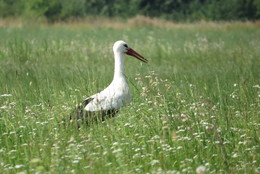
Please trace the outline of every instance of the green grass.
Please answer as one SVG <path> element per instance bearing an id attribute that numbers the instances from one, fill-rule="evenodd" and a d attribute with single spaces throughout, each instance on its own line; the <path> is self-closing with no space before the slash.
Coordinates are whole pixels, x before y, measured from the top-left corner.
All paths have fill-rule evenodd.
<path id="1" fill-rule="evenodd" d="M 0 169 L 1 173 L 179 173 L 196 173 L 196 169 L 200 166 L 205 167 L 205 173 L 259 173 L 259 143 L 260 55 L 260 30 L 256 27 L 221 27 L 216 28 L 190 27 L 170 28 L 143 27 L 128 29 L 73 29 L 57 27 L 9 28 L 0 28 Z M 99 91 L 106 87 L 112 79 L 113 71 L 113 61 L 112 46 L 115 41 L 120 39 L 124 40 L 137 51 L 149 60 L 149 64 L 143 64 L 130 57 L 126 57 L 126 74 L 132 93 L 132 103 L 123 109 L 116 118 L 78 130 L 70 127 L 65 128 L 59 124 L 62 119 L 67 117 L 73 108 L 86 97 Z"/>

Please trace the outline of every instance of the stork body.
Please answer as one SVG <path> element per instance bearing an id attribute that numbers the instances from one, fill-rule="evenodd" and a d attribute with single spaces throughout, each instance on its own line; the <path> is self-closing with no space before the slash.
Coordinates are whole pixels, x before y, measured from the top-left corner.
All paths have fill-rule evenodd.
<path id="1" fill-rule="evenodd" d="M 114 44 L 113 48 L 115 64 L 114 67 L 114 75 L 113 80 L 109 86 L 102 91 L 87 98 L 83 101 L 82 105 L 78 106 L 75 111 L 70 115 L 72 120 L 72 115 L 76 115 L 76 120 L 82 120 L 88 123 L 93 120 L 99 120 L 104 121 L 106 117 L 113 117 L 120 109 L 120 108 L 129 103 L 131 99 L 130 92 L 128 85 L 125 78 L 124 71 L 124 53 L 135 57 L 143 62 L 147 63 L 147 60 L 132 49 L 123 41 L 118 41 Z M 102 116 L 97 118 L 97 115 Z"/>

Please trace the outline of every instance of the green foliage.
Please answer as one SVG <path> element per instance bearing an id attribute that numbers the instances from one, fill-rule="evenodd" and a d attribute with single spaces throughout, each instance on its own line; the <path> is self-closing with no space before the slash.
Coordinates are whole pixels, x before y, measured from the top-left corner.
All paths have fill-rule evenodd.
<path id="1" fill-rule="evenodd" d="M 0 173 L 194 173 L 199 170 L 205 173 L 257 173 L 259 169 L 259 117 L 260 95 L 259 78 L 260 32 L 258 28 L 244 26 L 240 27 L 230 25 L 226 27 L 220 24 L 210 28 L 204 28 L 189 24 L 177 29 L 141 28 L 116 30 L 107 28 L 97 29 L 88 29 L 40 28 L 0 29 Z M 88 96 L 101 90 L 109 84 L 112 79 L 113 71 L 113 64 L 112 45 L 117 39 L 122 39 L 148 59 L 149 64 L 144 64 L 126 55 L 125 60 L 126 77 L 132 92 L 133 103 L 121 110 L 118 116 L 103 123 L 94 124 L 88 127 L 84 126 L 79 130 L 72 127 L 64 127 L 61 120 L 68 117 L 74 106 Z"/>
<path id="2" fill-rule="evenodd" d="M 123 18 L 132 17 L 138 15 L 143 15 L 153 17 L 159 17 L 172 20 L 179 21 L 210 20 L 252 20 L 259 19 L 259 0 L 132 0 L 127 2 L 119 0 L 41 0 L 0 0 L 0 17 L 15 16 L 22 16 L 34 18 L 44 17 L 51 21 L 58 20 L 64 20 L 73 17 L 83 17 L 87 15 L 98 16 L 105 16 L 112 17 L 119 16 Z"/>
<path id="3" fill-rule="evenodd" d="M 259 19 L 260 17 L 260 0 L 254 0 L 254 6 L 256 9 L 256 18 Z"/>

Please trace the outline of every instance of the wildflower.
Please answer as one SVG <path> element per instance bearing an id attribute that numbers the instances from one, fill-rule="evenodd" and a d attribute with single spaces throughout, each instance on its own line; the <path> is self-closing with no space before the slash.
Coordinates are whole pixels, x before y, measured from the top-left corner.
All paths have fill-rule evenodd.
<path id="1" fill-rule="evenodd" d="M 7 109 L 9 107 L 7 106 L 1 106 L 0 109 Z"/>
<path id="2" fill-rule="evenodd" d="M 153 167 L 154 165 L 159 163 L 159 160 L 153 160 L 152 159 L 151 164 Z"/>
<path id="3" fill-rule="evenodd" d="M 15 102 L 8 103 L 12 106 L 15 106 L 16 104 L 16 102 Z"/>
<path id="4" fill-rule="evenodd" d="M 140 148 L 136 148 L 135 150 L 136 152 L 142 150 Z"/>
<path id="5" fill-rule="evenodd" d="M 119 148 L 119 149 L 114 150 L 112 153 L 117 153 L 122 151 L 123 150 Z"/>
<path id="6" fill-rule="evenodd" d="M 178 146 L 177 149 L 179 150 L 183 148 L 182 146 Z"/>
<path id="7" fill-rule="evenodd" d="M 75 164 L 79 163 L 79 160 L 73 160 L 72 163 Z"/>
<path id="8" fill-rule="evenodd" d="M 16 150 L 12 150 L 7 153 L 10 154 L 18 151 Z"/>
<path id="9" fill-rule="evenodd" d="M 115 146 L 119 144 L 118 142 L 115 142 L 111 145 L 114 146 Z"/>
<path id="10" fill-rule="evenodd" d="M 202 174 L 205 173 L 206 169 L 206 167 L 201 165 L 202 166 L 198 166 L 196 169 L 196 173 L 198 174 Z"/>
<path id="11" fill-rule="evenodd" d="M 24 165 L 18 165 L 20 164 L 16 165 L 15 164 L 15 168 L 19 169 L 20 168 L 24 167 Z"/>
<path id="12" fill-rule="evenodd" d="M 30 163 L 37 163 L 42 161 L 38 158 L 34 158 L 32 159 L 31 159 Z"/>
<path id="13" fill-rule="evenodd" d="M 239 155 L 236 153 L 235 152 L 232 156 L 232 158 L 237 158 Z"/>
<path id="14" fill-rule="evenodd" d="M 105 166 L 110 166 L 114 163 L 108 162 L 110 163 L 106 163 Z"/>
<path id="15" fill-rule="evenodd" d="M 11 97 L 13 95 L 11 94 L 4 94 L 0 95 L 0 97 Z"/>

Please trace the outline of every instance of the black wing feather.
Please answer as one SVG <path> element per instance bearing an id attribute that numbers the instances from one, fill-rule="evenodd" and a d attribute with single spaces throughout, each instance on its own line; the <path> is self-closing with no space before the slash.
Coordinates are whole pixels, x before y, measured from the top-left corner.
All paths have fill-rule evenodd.
<path id="1" fill-rule="evenodd" d="M 115 116 L 118 112 L 118 110 L 113 108 L 109 110 L 94 111 L 94 112 L 84 110 L 84 108 L 95 98 L 87 98 L 79 105 L 74 109 L 70 115 L 70 122 L 76 122 L 77 127 L 79 128 L 80 126 L 80 124 L 84 124 L 84 123 L 88 125 L 94 122 L 101 121 L 105 121 L 106 118 L 111 118 Z"/>

